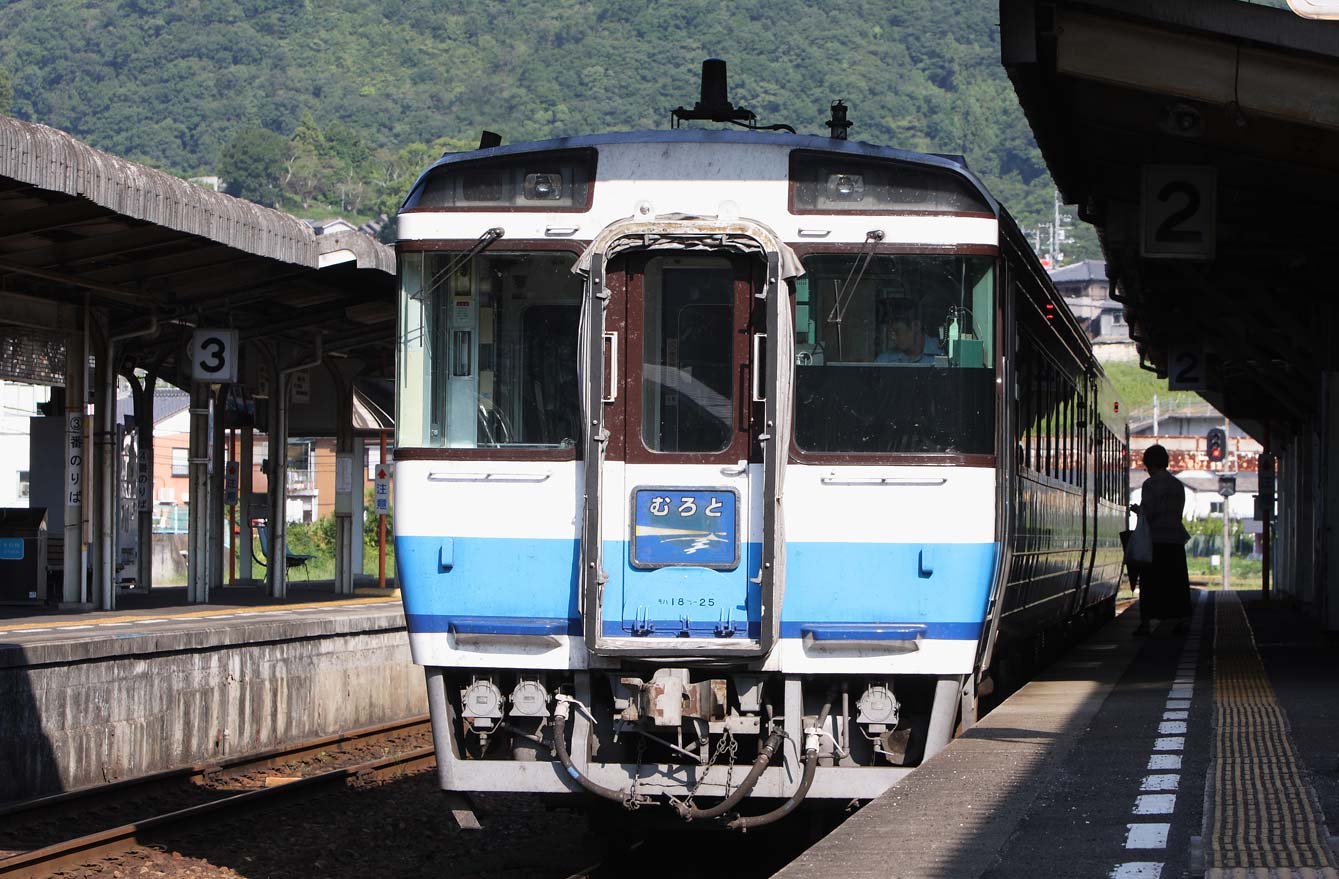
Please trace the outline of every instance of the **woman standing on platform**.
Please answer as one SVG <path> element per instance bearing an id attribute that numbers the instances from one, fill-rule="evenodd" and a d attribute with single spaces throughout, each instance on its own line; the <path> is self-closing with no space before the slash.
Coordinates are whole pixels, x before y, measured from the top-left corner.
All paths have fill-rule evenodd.
<path id="1" fill-rule="evenodd" d="M 1144 566 L 1139 575 L 1141 622 L 1134 635 L 1149 635 L 1151 620 L 1177 618 L 1176 633 L 1184 632 L 1191 612 L 1188 572 L 1184 546 L 1190 537 L 1182 522 L 1185 499 L 1185 487 L 1168 472 L 1169 456 L 1164 446 L 1154 444 L 1143 453 L 1143 464 L 1149 476 L 1142 487 L 1141 503 L 1131 508 L 1147 521 L 1153 547 L 1152 562 Z"/>

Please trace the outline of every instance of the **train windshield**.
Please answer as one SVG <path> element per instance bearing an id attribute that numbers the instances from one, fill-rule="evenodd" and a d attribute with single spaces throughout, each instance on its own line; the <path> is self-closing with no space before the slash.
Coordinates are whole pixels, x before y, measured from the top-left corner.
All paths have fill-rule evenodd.
<path id="1" fill-rule="evenodd" d="M 994 450 L 995 304 L 994 257 L 930 254 L 861 254 L 815 254 L 804 259 L 806 274 L 794 280 L 796 312 L 795 439 L 802 452 L 831 454 L 991 454 Z"/>
<path id="2" fill-rule="evenodd" d="M 581 435 L 577 375 L 579 309 L 583 282 L 570 271 L 576 257 L 560 252 L 500 253 L 490 251 L 473 257 L 451 252 L 410 252 L 401 254 L 401 307 L 397 437 L 401 447 L 572 449 Z"/>

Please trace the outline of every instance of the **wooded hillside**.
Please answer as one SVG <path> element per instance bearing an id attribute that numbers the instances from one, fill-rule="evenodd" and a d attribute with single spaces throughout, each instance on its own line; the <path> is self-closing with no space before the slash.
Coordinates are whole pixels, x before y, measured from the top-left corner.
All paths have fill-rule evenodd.
<path id="1" fill-rule="evenodd" d="M 244 195 L 310 214 L 338 210 L 355 217 L 392 210 L 420 168 L 443 149 L 473 147 L 483 127 L 498 131 L 510 142 L 561 134 L 667 126 L 670 108 L 696 100 L 701 59 L 718 56 L 729 61 L 731 98 L 756 112 L 761 122 L 787 122 L 802 132 L 822 133 L 830 101 L 841 98 L 851 106 L 852 138 L 916 150 L 962 153 L 1026 228 L 1050 220 L 1053 189 L 999 60 L 996 0 L 740 0 L 727 4 L 705 0 L 511 0 L 488 4 L 440 0 L 207 0 L 17 0 L 0 7 L 0 100 L 13 114 L 70 131 L 97 147 L 185 175 L 256 173 L 273 177 Z M 1066 248 L 1068 259 L 1095 255 L 1095 241 L 1087 234 L 1082 249 Z"/>

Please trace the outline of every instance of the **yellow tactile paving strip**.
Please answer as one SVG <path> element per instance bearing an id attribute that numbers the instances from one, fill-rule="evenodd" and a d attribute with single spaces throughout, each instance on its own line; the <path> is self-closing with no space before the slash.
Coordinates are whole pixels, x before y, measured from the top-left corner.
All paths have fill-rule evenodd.
<path id="1" fill-rule="evenodd" d="M 399 602 L 399 591 L 395 590 L 383 596 L 309 602 L 239 607 L 228 607 L 197 611 L 179 612 L 177 608 L 156 608 L 125 615 L 93 618 L 76 615 L 12 621 L 0 625 L 0 632 L 20 630 L 51 629 L 85 625 L 91 626 L 132 623 L 150 619 L 168 621 L 183 619 L 195 619 L 219 616 L 241 616 L 251 614 L 338 607 L 348 607 Z"/>
<path id="2" fill-rule="evenodd" d="M 1239 597 L 1231 591 L 1216 593 L 1215 694 L 1215 739 L 1210 774 L 1212 788 L 1205 820 L 1204 853 L 1207 879 L 1242 879 L 1260 877 L 1339 877 L 1335 858 L 1327 843 L 1327 830 L 1288 733 L 1286 717 L 1269 682 Z"/>

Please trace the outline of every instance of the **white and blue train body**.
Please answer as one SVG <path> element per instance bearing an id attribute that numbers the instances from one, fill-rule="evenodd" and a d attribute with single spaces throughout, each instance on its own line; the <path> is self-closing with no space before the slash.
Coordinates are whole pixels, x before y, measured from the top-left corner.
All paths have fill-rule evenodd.
<path id="1" fill-rule="evenodd" d="M 746 799 L 872 798 L 975 720 L 978 694 L 1011 646 L 1114 608 L 1125 497 L 1125 433 L 1118 406 L 1082 333 L 1011 220 L 960 161 L 834 139 L 777 133 L 680 129 L 568 138 L 446 155 L 422 175 L 397 218 L 401 285 L 394 497 L 396 561 L 414 661 L 426 668 L 442 787 L 457 791 L 591 792 L 626 803 L 667 797 L 686 818 L 727 817 Z"/>

